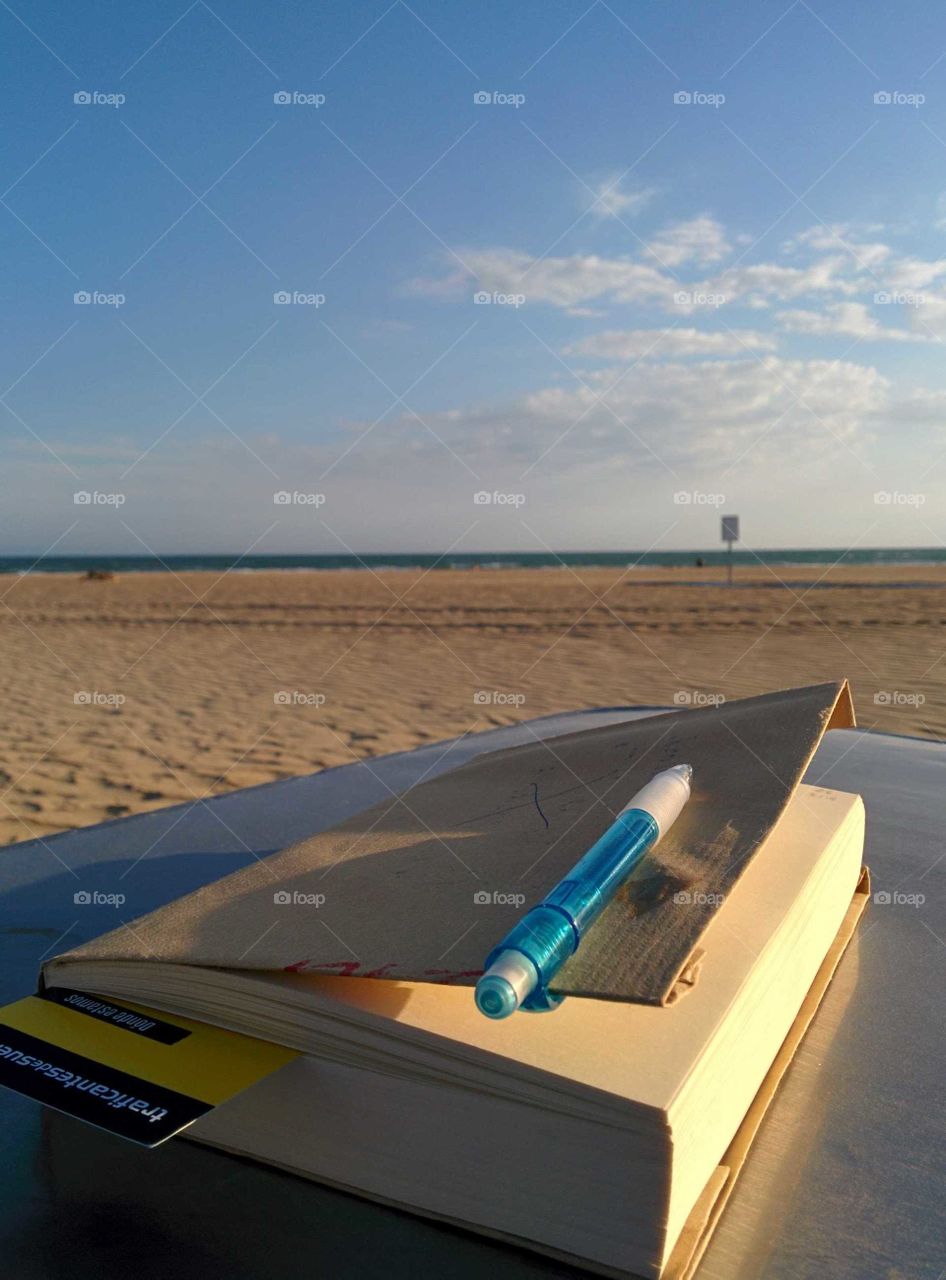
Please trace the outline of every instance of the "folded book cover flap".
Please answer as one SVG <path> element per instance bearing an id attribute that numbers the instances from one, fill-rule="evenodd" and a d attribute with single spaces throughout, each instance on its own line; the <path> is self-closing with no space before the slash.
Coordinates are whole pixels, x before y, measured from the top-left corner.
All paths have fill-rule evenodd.
<path id="1" fill-rule="evenodd" d="M 698 977 L 698 941 L 721 900 L 782 815 L 825 731 L 855 724 L 847 683 L 841 682 L 783 691 L 694 710 L 662 714 L 494 752 L 373 806 L 353 819 L 249 866 L 48 963 L 45 969 L 76 959 L 155 961 L 198 966 L 298 971 L 473 985 L 493 944 L 567 873 L 636 791 L 658 771 L 685 761 L 694 767 L 693 795 L 674 826 L 610 904 L 552 985 L 560 994 L 663 1004 Z"/>

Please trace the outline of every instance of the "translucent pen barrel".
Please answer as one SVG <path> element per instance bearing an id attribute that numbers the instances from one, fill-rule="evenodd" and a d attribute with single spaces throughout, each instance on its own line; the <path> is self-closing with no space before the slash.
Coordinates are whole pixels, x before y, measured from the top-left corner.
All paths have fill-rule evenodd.
<path id="1" fill-rule="evenodd" d="M 585 931 L 597 918 L 623 882 L 627 878 L 658 838 L 659 832 L 658 824 L 650 814 L 640 809 L 631 809 L 620 813 L 612 825 L 577 863 L 567 879 L 561 882 L 543 901 L 542 905 L 553 906 L 568 914 L 576 932 L 576 946 Z"/>
<path id="2" fill-rule="evenodd" d="M 659 831 L 657 823 L 649 813 L 639 809 L 631 809 L 623 812 L 574 867 L 566 880 L 562 881 L 535 907 L 526 914 L 486 959 L 487 969 L 503 951 L 520 951 L 536 968 L 540 986 L 544 987 L 558 969 L 576 950 L 585 932 L 598 917 L 620 886 L 656 841 Z"/>

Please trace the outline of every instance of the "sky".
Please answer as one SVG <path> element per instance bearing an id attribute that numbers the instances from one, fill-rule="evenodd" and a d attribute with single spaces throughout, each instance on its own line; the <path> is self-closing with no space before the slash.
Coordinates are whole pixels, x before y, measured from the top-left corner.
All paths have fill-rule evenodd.
<path id="1" fill-rule="evenodd" d="M 845 4 L 803 0 L 702 5 L 671 2 L 374 3 L 50 3 L 0 5 L 2 104 L 0 199 L 0 555 L 674 549 L 717 546 L 720 513 L 739 512 L 747 547 L 944 546 L 946 530 L 946 22 L 938 5 Z"/>

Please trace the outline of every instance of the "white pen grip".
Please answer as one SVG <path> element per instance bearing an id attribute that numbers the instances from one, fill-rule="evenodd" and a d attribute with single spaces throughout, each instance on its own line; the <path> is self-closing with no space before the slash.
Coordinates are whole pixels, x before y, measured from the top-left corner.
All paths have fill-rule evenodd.
<path id="1" fill-rule="evenodd" d="M 656 776 L 637 792 L 621 812 L 633 809 L 642 809 L 651 815 L 656 822 L 659 830 L 658 839 L 663 836 L 679 815 L 690 796 L 690 786 L 682 776 L 666 770 Z"/>

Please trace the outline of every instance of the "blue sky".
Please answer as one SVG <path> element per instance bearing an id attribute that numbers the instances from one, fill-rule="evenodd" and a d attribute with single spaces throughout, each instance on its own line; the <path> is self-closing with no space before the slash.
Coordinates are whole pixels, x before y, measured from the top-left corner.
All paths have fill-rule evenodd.
<path id="1" fill-rule="evenodd" d="M 0 553 L 270 551 L 686 548 L 715 545 L 720 507 L 740 512 L 749 546 L 943 545 L 946 486 L 946 93 L 946 24 L 937 8 L 818 4 L 451 3 L 54 5 L 0 7 L 4 91 L 0 220 L 5 341 L 0 356 Z M 275 492 L 320 496 L 276 504 Z"/>

